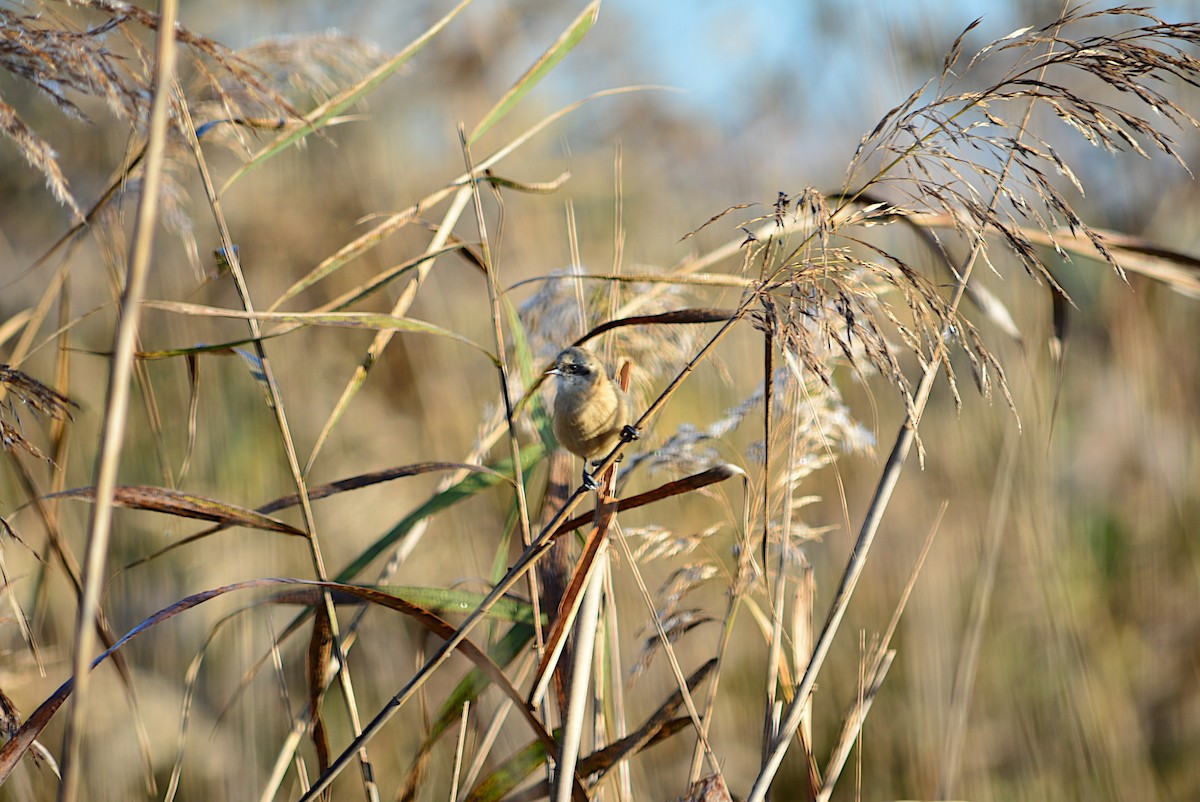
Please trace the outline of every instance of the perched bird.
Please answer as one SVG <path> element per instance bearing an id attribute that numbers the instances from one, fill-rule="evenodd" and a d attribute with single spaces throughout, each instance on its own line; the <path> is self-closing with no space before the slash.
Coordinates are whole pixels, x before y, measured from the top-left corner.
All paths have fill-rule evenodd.
<path id="1" fill-rule="evenodd" d="M 583 482 L 588 488 L 596 488 L 595 480 L 588 468 L 588 461 L 606 457 L 620 441 L 637 439 L 637 431 L 630 426 L 631 406 L 628 396 L 609 376 L 603 364 L 591 351 L 581 347 L 571 347 L 562 352 L 547 374 L 557 376 L 557 393 L 554 406 L 553 428 L 560 445 L 584 460 Z"/>

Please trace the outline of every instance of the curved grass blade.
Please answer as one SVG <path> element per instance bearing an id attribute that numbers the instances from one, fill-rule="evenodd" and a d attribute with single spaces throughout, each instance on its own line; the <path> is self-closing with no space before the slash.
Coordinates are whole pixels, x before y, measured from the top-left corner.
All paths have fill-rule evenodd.
<path id="1" fill-rule="evenodd" d="M 362 588 L 392 597 L 400 603 L 421 608 L 437 615 L 464 615 L 474 611 L 486 594 L 447 590 L 434 587 L 348 584 L 344 587 Z M 487 618 L 499 621 L 505 621 L 523 625 L 532 623 L 531 605 L 524 600 L 512 598 L 500 599 L 498 604 L 488 609 Z M 321 589 L 293 588 L 276 593 L 267 599 L 263 603 L 299 606 L 311 606 L 321 601 Z M 337 604 L 343 606 L 361 606 L 365 599 L 340 587 L 331 594 Z"/>
<path id="2" fill-rule="evenodd" d="M 474 592 L 419 586 L 376 585 L 373 589 L 392 596 L 407 603 L 422 607 L 438 614 L 468 614 L 481 604 L 486 594 Z M 489 618 L 521 624 L 533 625 L 532 607 L 528 602 L 512 599 L 501 599 L 488 610 Z M 461 703 L 456 708 L 461 715 Z"/>
<path id="3" fill-rule="evenodd" d="M 618 499 L 616 511 L 620 512 L 650 504 L 671 497 L 694 491 L 709 485 L 726 480 L 743 473 L 740 468 L 729 464 L 722 464 L 693 475 L 669 482 L 651 490 L 626 498 Z M 558 538 L 592 522 L 595 516 L 594 510 L 589 510 L 562 523 L 555 531 L 553 537 Z"/>
<path id="4" fill-rule="evenodd" d="M 334 306 L 346 306 L 366 296 L 380 287 L 429 261 L 435 260 L 442 255 L 466 247 L 463 242 L 455 242 L 446 246 L 429 251 L 393 267 L 374 277 L 362 287 L 358 288 L 337 301 Z M 361 242 L 356 239 L 325 259 L 306 275 L 295 282 L 271 305 L 272 311 L 329 276 L 350 262 L 361 250 L 353 247 Z"/>
<path id="5" fill-rule="evenodd" d="M 241 346 L 250 345 L 289 333 L 285 331 L 266 333 L 258 337 L 252 337 L 212 344 L 200 343 L 193 346 L 173 349 L 165 349 L 153 351 L 140 351 L 135 353 L 135 357 L 140 360 L 149 361 L 161 360 L 182 357 L 193 357 L 201 354 L 212 353 L 223 355 L 231 355 Z M 82 353 L 99 356 L 109 356 L 109 353 L 82 349 L 74 349 Z"/>
<path id="6" fill-rule="evenodd" d="M 178 482 L 182 483 L 189 472 L 198 434 L 198 418 L 200 398 L 200 383 L 199 360 L 194 354 L 186 357 L 189 397 L 187 423 L 187 438 L 184 458 L 180 467 Z"/>
<path id="7" fill-rule="evenodd" d="M 325 724 L 321 703 L 324 695 L 324 679 L 327 675 L 333 650 L 333 632 L 327 605 L 321 603 L 320 594 L 314 594 L 313 604 L 314 620 L 305 662 L 305 673 L 310 715 L 309 732 L 318 760 L 318 768 L 322 773 L 328 769 L 331 751 L 327 728 Z"/>
<path id="8" fill-rule="evenodd" d="M 511 111 L 530 90 L 535 86 L 576 46 L 591 29 L 597 18 L 600 4 L 599 0 L 593 0 L 579 15 L 553 45 L 541 55 L 537 61 L 528 69 L 477 125 L 468 139 L 468 145 L 472 145 L 488 130 Z"/>
<path id="9" fill-rule="evenodd" d="M 547 753 L 545 745 L 539 742 L 531 742 L 505 760 L 502 765 L 479 783 L 466 798 L 465 802 L 496 802 L 503 799 L 526 779 L 546 763 Z M 544 781 L 540 786 L 536 786 L 540 791 L 538 798 L 546 797 L 547 785 Z"/>
<path id="10" fill-rule="evenodd" d="M 254 312 L 167 301 L 147 301 L 143 305 L 156 309 L 189 315 L 255 320 L 305 326 L 320 326 L 382 331 L 401 331 L 442 336 L 472 347 L 487 357 L 495 364 L 499 361 L 489 350 L 471 340 L 450 330 L 420 320 L 383 314 L 347 312 L 303 313 Z"/>
<path id="11" fill-rule="evenodd" d="M 463 0 L 449 12 L 399 53 L 379 66 L 357 84 L 322 104 L 304 116 L 303 122 L 290 129 L 258 152 L 226 181 L 218 194 L 223 195 L 237 180 L 276 154 L 326 125 L 335 117 L 376 88 L 388 77 L 404 65 L 439 33 L 463 10 L 470 4 L 471 0 Z"/>
<path id="12" fill-rule="evenodd" d="M 735 309 L 703 308 L 690 308 L 656 314 L 626 317 L 609 321 L 597 326 L 571 344 L 578 347 L 608 331 L 621 327 L 637 325 L 690 325 L 730 321 L 739 315 L 739 311 Z"/>
<path id="13" fill-rule="evenodd" d="M 112 499 L 113 506 L 152 511 L 180 517 L 215 522 L 227 527 L 240 526 L 267 531 L 272 531 L 295 536 L 306 537 L 303 531 L 283 522 L 251 510 L 207 497 L 162 487 L 139 485 L 116 486 Z M 84 487 L 51 494 L 45 498 L 76 499 L 95 502 L 95 487 Z"/>
<path id="14" fill-rule="evenodd" d="M 511 479 L 505 475 L 484 466 L 465 463 L 441 462 L 429 462 L 395 467 L 381 471 L 366 473 L 329 483 L 311 487 L 309 491 L 310 502 L 338 494 L 401 478 L 446 470 L 462 470 L 491 475 L 502 481 Z M 121 570 L 127 570 L 153 560 L 174 549 L 202 539 L 228 528 L 231 524 L 222 523 L 176 541 L 126 566 Z M 290 494 L 274 500 L 255 509 L 256 513 L 267 514 L 295 506 L 300 502 L 297 494 Z"/>
<path id="15" fill-rule="evenodd" d="M 131 629 L 112 646 L 92 661 L 90 667 L 94 669 L 133 640 L 186 611 L 219 597 L 242 590 L 290 585 L 304 587 L 310 592 L 304 595 L 307 604 L 315 603 L 321 590 L 328 590 L 336 594 L 353 596 L 365 602 L 393 609 L 413 619 L 439 637 L 446 639 L 454 636 L 456 631 L 453 626 L 424 609 L 374 589 L 337 583 L 285 578 L 267 578 L 248 580 L 193 594 L 150 615 Z M 0 749 L 0 785 L 4 782 L 74 689 L 75 681 L 73 677 L 60 685 L 30 716 Z M 553 744 L 551 736 L 523 705 L 521 694 L 511 684 L 497 664 L 469 640 L 463 640 L 457 649 L 480 669 L 507 695 L 514 701 L 540 742 L 549 746 Z"/>
<path id="16" fill-rule="evenodd" d="M 297 585 L 305 588 L 310 592 L 299 594 L 299 602 L 310 606 L 319 602 L 319 590 L 329 589 L 337 600 L 341 595 L 349 595 L 367 603 L 388 608 L 402 613 L 418 622 L 433 634 L 447 640 L 456 634 L 456 628 L 430 611 L 399 597 L 375 588 L 331 582 L 327 583 L 310 580 L 286 579 L 268 580 L 276 583 Z M 525 705 L 523 695 L 511 683 L 501 669 L 489 656 L 470 641 L 466 639 L 462 644 L 469 648 L 463 653 L 507 696 L 512 699 L 536 736 L 544 744 L 552 747 L 555 741 Z M 283 598 L 287 594 L 281 594 L 272 600 Z"/>
<path id="17" fill-rule="evenodd" d="M 172 349 L 164 349 L 152 351 L 135 351 L 135 358 L 144 361 L 152 361 L 183 357 L 190 358 L 201 354 L 210 353 L 222 355 L 235 355 L 242 346 L 255 344 L 290 333 L 290 329 L 262 334 L 257 337 L 250 337 L 218 343 L 198 343 L 192 346 Z M 92 356 L 111 357 L 112 352 L 72 347 L 72 351 Z"/>
<path id="18" fill-rule="evenodd" d="M 490 470 L 467 477 L 453 486 L 433 496 L 419 508 L 407 516 L 363 552 L 334 579 L 339 582 L 351 582 L 372 562 L 397 544 L 423 520 L 503 481 L 511 482 L 511 461 L 505 460 L 497 464 L 495 471 Z M 522 464 L 525 472 L 544 457 L 545 451 L 542 446 L 527 446 L 523 453 Z M 294 618 L 280 634 L 277 640 L 281 642 L 299 630 L 310 613 L 306 612 Z M 268 658 L 264 657 L 246 671 L 239 687 L 239 693 L 248 687 L 249 681 L 262 667 Z"/>

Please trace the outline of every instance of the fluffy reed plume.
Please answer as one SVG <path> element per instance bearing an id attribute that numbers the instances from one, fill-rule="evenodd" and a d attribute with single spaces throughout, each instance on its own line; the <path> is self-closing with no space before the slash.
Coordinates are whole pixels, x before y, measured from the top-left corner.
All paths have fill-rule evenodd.
<path id="1" fill-rule="evenodd" d="M 922 254 L 902 251 L 866 229 L 902 225 L 919 232 L 928 257 L 952 280 L 962 280 L 977 261 L 1000 273 L 1011 257 L 1034 279 L 1070 302 L 1054 274 L 1053 259 L 1080 253 L 1079 235 L 1124 278 L 1124 265 L 1103 234 L 1086 224 L 1072 207 L 1055 177 L 1064 177 L 1081 194 L 1085 185 L 1041 131 L 1055 118 L 1107 151 L 1129 150 L 1144 157 L 1155 148 L 1184 164 L 1168 127 L 1200 127 L 1200 121 L 1167 94 L 1172 78 L 1196 85 L 1200 61 L 1188 51 L 1200 44 L 1200 23 L 1167 24 L 1144 9 L 1123 7 L 1089 13 L 1078 7 L 1045 26 L 1021 29 L 985 46 L 964 63 L 963 42 L 979 21 L 964 29 L 945 58 L 943 72 L 886 114 L 858 146 L 843 189 L 826 195 L 810 187 L 795 195 L 780 193 L 770 212 L 742 223 L 749 253 L 744 274 L 759 281 L 751 308 L 756 324 L 826 381 L 832 353 L 854 368 L 876 370 L 903 392 L 911 413 L 911 388 L 900 365 L 900 351 L 910 351 L 922 366 L 939 359 L 957 399 L 954 365 L 939 356 L 948 343 L 967 357 L 976 386 L 986 394 L 997 385 L 1008 395 L 1003 371 L 972 321 L 935 279 L 919 271 Z M 995 312 L 977 278 L 964 289 L 988 313 Z M 1119 33 L 1072 36 L 1076 29 L 1111 28 Z M 1084 87 L 1122 102 L 1095 99 Z M 979 74 L 992 76 L 978 89 Z"/>
<path id="2" fill-rule="evenodd" d="M 69 3 L 41 2 L 39 11 L 24 13 L 0 8 L 0 68 L 34 86 L 55 108 L 73 120 L 90 121 L 86 108 L 99 99 L 112 116 L 129 125 L 133 139 L 132 156 L 111 190 L 89 209 L 74 195 L 52 147 L 23 117 L 16 107 L 0 98 L 0 134 L 12 140 L 28 163 L 43 175 L 55 198 L 70 209 L 77 221 L 93 218 L 117 198 L 140 189 L 141 148 L 150 101 L 150 66 L 153 62 L 148 36 L 157 30 L 157 16 L 132 4 L 107 0 L 78 0 Z M 199 268 L 186 187 L 194 159 L 180 120 L 178 104 L 186 99 L 199 136 L 246 157 L 252 152 L 252 132 L 274 131 L 297 123 L 303 111 L 325 100 L 340 87 L 353 83 L 381 61 L 379 49 L 361 40 L 333 33 L 271 38 L 236 52 L 179 24 L 175 33 L 185 59 L 179 69 L 187 91 L 175 97 L 160 215 L 168 228 L 181 236 L 193 267 Z"/>

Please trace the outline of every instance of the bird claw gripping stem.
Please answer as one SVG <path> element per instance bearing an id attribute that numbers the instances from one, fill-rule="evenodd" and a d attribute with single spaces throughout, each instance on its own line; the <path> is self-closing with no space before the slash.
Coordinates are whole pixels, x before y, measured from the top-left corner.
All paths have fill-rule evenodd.
<path id="1" fill-rule="evenodd" d="M 596 491 L 599 487 L 595 477 L 585 466 L 582 476 L 583 485 L 586 490 L 591 491 Z"/>

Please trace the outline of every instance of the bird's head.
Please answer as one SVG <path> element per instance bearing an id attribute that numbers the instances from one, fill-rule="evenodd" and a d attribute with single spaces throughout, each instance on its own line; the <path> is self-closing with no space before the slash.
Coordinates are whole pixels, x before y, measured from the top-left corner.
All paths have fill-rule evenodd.
<path id="1" fill-rule="evenodd" d="M 560 353 L 556 360 L 554 365 L 546 374 L 557 376 L 560 386 L 568 386 L 583 387 L 590 385 L 598 379 L 605 376 L 603 365 L 596 356 L 586 349 L 581 347 L 571 347 Z"/>

